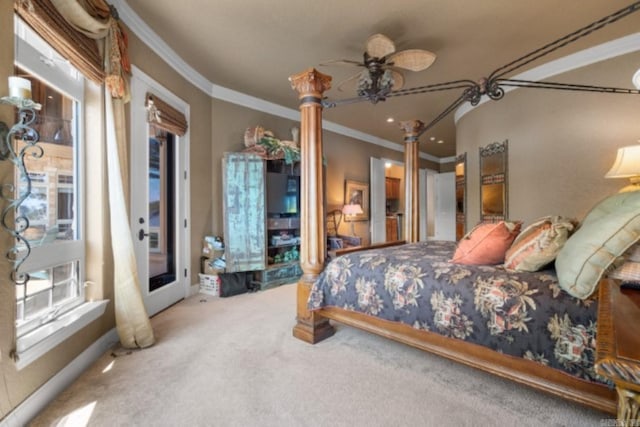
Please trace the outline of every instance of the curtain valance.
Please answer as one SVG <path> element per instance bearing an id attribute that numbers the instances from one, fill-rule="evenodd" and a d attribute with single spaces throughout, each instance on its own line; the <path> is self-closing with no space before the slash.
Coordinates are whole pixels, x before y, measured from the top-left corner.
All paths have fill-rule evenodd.
<path id="1" fill-rule="evenodd" d="M 112 97 L 128 99 L 128 86 L 125 75 L 131 72 L 127 49 L 127 36 L 117 18 L 117 11 L 103 0 L 14 0 L 14 9 L 19 16 L 86 77 L 99 84 L 105 83 Z"/>
<path id="2" fill-rule="evenodd" d="M 15 0 L 14 9 L 18 15 L 54 48 L 85 76 L 100 85 L 105 80 L 105 73 L 102 58 L 96 41 L 75 30 L 58 11 L 50 1 L 44 0 Z"/>
<path id="3" fill-rule="evenodd" d="M 188 128 L 188 124 L 185 115 L 174 108 L 166 102 L 151 93 L 146 93 L 146 106 L 148 113 L 147 119 L 149 123 L 157 124 L 159 127 L 176 135 L 183 136 L 186 132 Z"/>

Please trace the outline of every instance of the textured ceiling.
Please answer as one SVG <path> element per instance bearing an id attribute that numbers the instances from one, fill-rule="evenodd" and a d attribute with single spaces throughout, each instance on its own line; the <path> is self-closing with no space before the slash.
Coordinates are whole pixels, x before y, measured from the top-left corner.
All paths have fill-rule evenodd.
<path id="1" fill-rule="evenodd" d="M 437 53 L 436 62 L 424 72 L 405 72 L 405 88 L 460 79 L 478 80 L 500 66 L 630 4 L 630 0 L 543 0 L 529 1 L 497 0 L 370 0 L 366 1 L 342 0 L 280 0 L 276 1 L 238 0 L 128 0 L 127 4 L 174 50 L 190 65 L 213 83 L 297 110 L 297 97 L 290 87 L 287 77 L 312 66 L 333 77 L 333 88 L 324 95 L 334 100 L 354 96 L 335 89 L 342 80 L 357 72 L 359 68 L 335 65 L 319 67 L 320 63 L 332 59 L 361 60 L 367 36 L 382 32 L 396 42 L 397 51 L 416 47 Z M 402 142 L 402 134 L 397 125 L 387 123 L 386 118 L 391 116 L 398 120 L 418 119 L 429 122 L 460 95 L 460 90 L 391 98 L 379 104 L 361 103 L 325 110 L 325 119 L 391 141 Z M 640 31 L 640 12 L 636 12 L 530 65 L 537 66 L 554 58 Z M 455 155 L 455 131 L 453 113 L 421 137 L 421 151 L 440 157 Z M 631 88 L 630 75 L 625 81 L 615 83 L 623 87 Z M 441 144 L 430 141 L 430 136 L 445 142 Z"/>

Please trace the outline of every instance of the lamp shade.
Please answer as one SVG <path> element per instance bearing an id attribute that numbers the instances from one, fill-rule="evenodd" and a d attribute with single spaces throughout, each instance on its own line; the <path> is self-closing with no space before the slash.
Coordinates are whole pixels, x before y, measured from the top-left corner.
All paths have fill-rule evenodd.
<path id="1" fill-rule="evenodd" d="M 635 73 L 632 78 L 632 81 L 636 89 L 640 89 L 640 69 L 638 69 Z"/>
<path id="2" fill-rule="evenodd" d="M 640 175 L 640 144 L 637 145 L 627 146 L 618 149 L 616 159 L 610 170 L 605 174 L 605 178 L 623 178 L 634 177 Z"/>
<path id="3" fill-rule="evenodd" d="M 348 204 L 343 206 L 342 213 L 345 215 L 356 215 L 361 214 L 364 212 L 359 204 Z"/>

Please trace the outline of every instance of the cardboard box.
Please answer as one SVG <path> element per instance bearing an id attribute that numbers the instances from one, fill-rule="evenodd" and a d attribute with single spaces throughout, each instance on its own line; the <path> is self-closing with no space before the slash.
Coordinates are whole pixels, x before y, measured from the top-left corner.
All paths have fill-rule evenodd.
<path id="1" fill-rule="evenodd" d="M 206 261 L 204 262 L 203 273 L 206 275 L 218 275 L 225 272 L 225 270 L 224 269 L 216 268 L 212 266 L 211 262 Z"/>

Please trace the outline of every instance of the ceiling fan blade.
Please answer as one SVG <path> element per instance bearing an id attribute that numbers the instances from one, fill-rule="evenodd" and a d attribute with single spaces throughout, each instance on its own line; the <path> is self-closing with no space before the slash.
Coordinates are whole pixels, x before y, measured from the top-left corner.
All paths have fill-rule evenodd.
<path id="1" fill-rule="evenodd" d="M 361 62 L 353 60 L 341 59 L 337 59 L 333 60 L 330 60 L 320 63 L 319 66 L 323 66 L 342 65 L 346 65 L 365 66 L 365 64 Z"/>
<path id="2" fill-rule="evenodd" d="M 370 36 L 367 40 L 366 45 L 366 50 L 367 54 L 371 57 L 378 58 L 382 58 L 395 52 L 395 45 L 393 41 L 386 36 L 382 34 L 375 34 Z"/>
<path id="3" fill-rule="evenodd" d="M 393 78 L 393 83 L 394 81 L 392 88 L 393 91 L 400 90 L 404 85 L 404 78 L 402 74 L 396 71 L 392 70 L 390 70 L 392 74 Z"/>
<path id="4" fill-rule="evenodd" d="M 387 60 L 395 66 L 401 68 L 416 72 L 421 71 L 432 65 L 436 58 L 436 55 L 432 52 L 420 49 L 407 49 L 394 54 Z"/>
<path id="5" fill-rule="evenodd" d="M 344 80 L 337 85 L 337 90 L 342 92 L 346 91 L 350 91 L 355 88 L 355 83 L 361 76 L 365 71 L 361 71 Z M 354 86 L 353 88 L 350 86 Z"/>

